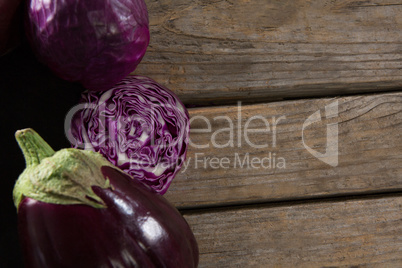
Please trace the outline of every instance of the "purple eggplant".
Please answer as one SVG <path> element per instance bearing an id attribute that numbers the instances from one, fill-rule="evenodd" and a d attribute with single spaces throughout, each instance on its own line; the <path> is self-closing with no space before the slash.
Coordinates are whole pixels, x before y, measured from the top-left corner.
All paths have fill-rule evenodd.
<path id="1" fill-rule="evenodd" d="M 179 212 L 162 196 L 153 192 L 148 186 L 139 181 L 133 179 L 95 152 L 70 148 L 55 152 L 32 128 L 16 132 L 16 138 L 25 156 L 27 167 L 17 180 L 14 190 L 14 201 L 18 211 L 19 231 L 26 267 L 75 267 L 198 267 L 198 247 L 194 236 L 188 224 Z"/>

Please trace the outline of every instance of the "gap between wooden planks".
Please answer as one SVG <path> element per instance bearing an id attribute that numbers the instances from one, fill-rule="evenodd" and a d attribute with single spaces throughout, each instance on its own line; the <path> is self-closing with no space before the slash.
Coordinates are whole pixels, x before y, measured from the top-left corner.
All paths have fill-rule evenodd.
<path id="1" fill-rule="evenodd" d="M 276 205 L 251 206 L 227 210 L 221 209 L 192 212 L 184 212 L 184 216 L 192 228 L 198 242 L 200 253 L 200 267 L 339 267 L 401 267 L 402 263 L 402 196 L 400 195 L 378 198 L 358 199 L 336 201 L 331 199 L 326 202 Z"/>
<path id="2" fill-rule="evenodd" d="M 192 120 L 191 143 L 185 164 L 174 180 L 166 196 L 177 208 L 189 208 L 258 203 L 270 201 L 318 198 L 332 196 L 387 192 L 402 190 L 402 93 L 384 94 L 278 102 L 254 105 L 195 108 L 189 110 Z M 327 126 L 338 126 L 338 162 L 335 167 L 321 161 L 305 148 L 309 147 L 314 152 L 324 154 L 327 149 L 327 132 L 334 132 Z M 307 119 L 317 113 L 320 120 L 303 128 Z M 265 132 L 248 132 L 247 141 L 244 132 L 248 123 L 248 129 L 257 129 Z M 324 109 L 332 104 L 337 104 L 337 111 Z M 199 149 L 194 145 L 202 145 L 208 148 Z M 279 159 L 283 159 L 285 165 L 279 165 Z M 255 148 L 251 144 L 267 147 Z"/>
<path id="3" fill-rule="evenodd" d="M 402 4 L 400 0 L 358 1 L 287 0 L 275 1 L 260 0 L 246 1 L 229 1 L 145 0 L 149 10 L 151 39 L 147 53 L 135 73 L 149 76 L 172 89 L 187 104 L 213 104 L 227 102 L 233 103 L 238 99 L 251 101 L 272 100 L 317 96 L 342 95 L 359 92 L 374 92 L 402 89 L 402 18 Z"/>

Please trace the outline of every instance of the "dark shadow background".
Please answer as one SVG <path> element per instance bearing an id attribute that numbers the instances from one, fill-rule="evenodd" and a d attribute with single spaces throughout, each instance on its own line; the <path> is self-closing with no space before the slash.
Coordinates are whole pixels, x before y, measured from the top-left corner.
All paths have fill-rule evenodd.
<path id="1" fill-rule="evenodd" d="M 25 40 L 21 45 L 11 52 L 0 58 L 0 87 L 1 91 L 0 104 L 1 170 L 0 188 L 1 208 L 1 218 L 0 268 L 14 268 L 23 267 L 23 259 L 18 239 L 16 209 L 13 204 L 12 195 L 13 186 L 16 180 L 25 167 L 25 161 L 13 135 L 17 129 L 32 128 L 38 132 L 56 151 L 62 148 L 71 147 L 64 133 L 64 122 L 67 112 L 78 103 L 80 95 L 85 89 L 78 84 L 68 82 L 58 78 L 50 72 L 48 68 L 38 62 L 29 47 Z"/>

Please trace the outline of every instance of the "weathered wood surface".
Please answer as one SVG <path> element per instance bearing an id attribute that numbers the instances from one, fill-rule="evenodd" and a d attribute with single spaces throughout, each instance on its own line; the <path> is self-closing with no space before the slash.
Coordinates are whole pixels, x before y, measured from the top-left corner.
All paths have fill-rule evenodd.
<path id="1" fill-rule="evenodd" d="M 198 240 L 201 252 L 200 267 L 302 267 L 361 266 L 400 267 L 402 263 L 402 196 L 394 196 L 347 200 L 340 197 L 373 193 L 402 192 L 402 93 L 381 94 L 381 91 L 402 90 L 402 1 L 368 1 L 323 0 L 300 1 L 246 0 L 229 1 L 203 0 L 190 1 L 178 0 L 146 0 L 149 9 L 151 36 L 150 47 L 135 73 L 149 76 L 172 89 L 187 104 L 214 106 L 190 109 L 192 133 L 186 164 L 173 182 L 166 196 L 173 204 L 182 209 Z M 325 154 L 328 138 L 334 145 L 335 125 L 338 131 L 338 163 L 334 162 L 334 150 L 323 162 L 309 152 Z M 373 95 L 338 97 L 351 93 L 377 93 Z M 240 113 L 236 101 L 260 103 L 252 105 L 242 105 Z M 337 111 L 333 107 L 326 112 L 325 107 L 338 102 Z M 261 131 L 243 133 L 246 127 Z M 267 101 L 305 98 L 292 101 L 269 102 Z M 316 123 L 306 124 L 309 118 L 316 119 Z M 304 99 L 310 97 L 328 97 L 320 99 Z M 198 148 L 193 144 L 203 145 L 207 148 Z M 302 199 L 310 201 L 288 202 Z M 323 198 L 338 197 L 330 200 Z"/>
<path id="2" fill-rule="evenodd" d="M 185 103 L 219 103 L 236 100 L 268 100 L 312 96 L 327 96 L 360 92 L 373 92 L 402 88 L 402 2 L 398 0 L 361 1 L 329 0 L 314 0 L 310 1 L 292 0 L 240 0 L 232 1 L 200 0 L 195 1 L 179 0 L 146 0 L 149 9 L 151 36 L 150 46 L 142 62 L 134 73 L 147 75 L 166 85 L 176 92 Z"/>
<path id="3" fill-rule="evenodd" d="M 292 204 L 241 208 L 236 209 L 199 212 L 184 215 L 191 226 L 198 241 L 200 252 L 200 267 L 334 267 L 402 267 L 402 195 L 393 197 L 373 199 Z"/>
<path id="4" fill-rule="evenodd" d="M 179 208 L 255 203 L 279 200 L 290 200 L 328 196 L 359 194 L 402 190 L 402 93 L 383 94 L 322 99 L 311 99 L 240 106 L 224 106 L 189 109 L 192 120 L 191 143 L 185 165 L 175 178 L 169 190 L 165 196 Z M 321 153 L 326 153 L 327 124 L 337 124 L 338 132 L 338 164 L 334 167 L 321 161 L 310 153 L 303 144 Z M 307 119 L 318 110 L 323 120 L 302 128 Z M 338 115 L 325 112 L 325 107 L 338 102 Z M 247 142 L 244 129 L 270 130 L 253 133 L 248 131 Z M 256 149 L 254 145 L 267 146 Z M 201 144 L 207 148 L 196 148 Z M 211 128 L 208 132 L 208 121 Z M 329 141 L 334 141 L 330 136 Z"/>

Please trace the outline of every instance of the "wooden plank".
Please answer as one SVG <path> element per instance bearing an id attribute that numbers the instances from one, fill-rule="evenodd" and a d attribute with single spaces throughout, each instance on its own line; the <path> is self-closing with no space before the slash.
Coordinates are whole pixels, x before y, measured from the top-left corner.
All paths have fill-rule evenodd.
<path id="1" fill-rule="evenodd" d="M 198 242 L 200 251 L 200 267 L 334 267 L 402 267 L 402 196 L 397 197 L 336 202 L 313 203 L 245 208 L 192 213 L 184 215 L 192 228 Z"/>
<path id="2" fill-rule="evenodd" d="M 279 200 L 287 200 L 402 190 L 402 93 L 384 94 L 277 102 L 253 105 L 211 107 L 190 109 L 191 121 L 191 142 L 185 164 L 174 180 L 170 188 L 165 196 L 179 208 L 252 203 Z M 332 147 L 335 136 L 328 138 L 330 142 L 327 147 L 327 132 L 334 133 L 332 126 L 338 126 L 338 163 L 324 163 L 322 156 L 315 156 L 307 150 L 308 147 L 323 154 Z M 307 119 L 319 110 L 322 121 L 306 126 Z M 326 114 L 325 106 L 338 103 L 338 117 L 335 112 Z M 270 130 L 253 133 L 249 131 L 245 134 L 245 129 Z M 256 149 L 254 145 L 265 146 Z M 200 144 L 207 148 L 197 148 Z M 329 123 L 333 125 L 327 130 Z M 337 156 L 335 151 L 331 156 Z"/>
<path id="3" fill-rule="evenodd" d="M 146 0 L 149 11 L 151 31 L 151 41 L 147 53 L 135 73 L 149 76 L 166 85 L 176 92 L 185 103 L 219 103 L 236 100 L 267 100 L 311 96 L 327 96 L 339 94 L 388 90 L 402 87 L 402 18 L 402 4 L 401 0 L 335 1 L 315 0 L 311 1 L 277 0 L 229 1 L 201 0 L 196 1 L 178 0 Z"/>

